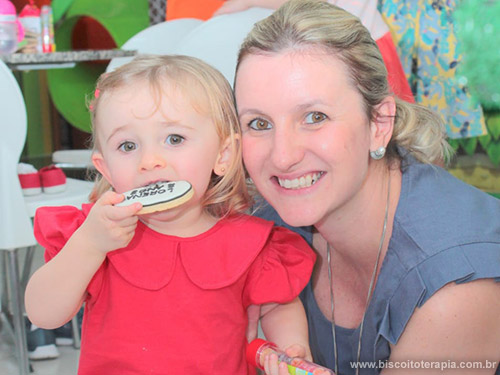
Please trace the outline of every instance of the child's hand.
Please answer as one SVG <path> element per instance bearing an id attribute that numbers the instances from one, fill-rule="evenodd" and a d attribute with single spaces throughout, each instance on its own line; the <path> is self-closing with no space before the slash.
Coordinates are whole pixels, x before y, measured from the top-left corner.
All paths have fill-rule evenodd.
<path id="1" fill-rule="evenodd" d="M 143 206 L 139 203 L 135 203 L 129 206 L 119 207 L 113 206 L 123 200 L 124 196 L 111 191 L 108 191 L 99 198 L 91 210 L 87 218 L 78 231 L 84 232 L 83 237 L 93 248 L 104 254 L 111 251 L 127 246 L 133 237 L 138 219 L 137 213 Z"/>
<path id="2" fill-rule="evenodd" d="M 285 351 L 288 356 L 293 358 L 296 357 L 308 360 L 308 361 L 312 361 L 312 356 L 310 352 L 303 346 L 298 344 L 294 344 L 290 346 L 285 350 Z"/>
<path id="3" fill-rule="evenodd" d="M 275 353 L 271 353 L 264 358 L 264 370 L 266 375 L 289 375 L 288 367 L 286 363 L 282 362 L 278 364 L 278 357 Z M 290 357 L 294 357 L 305 358 L 306 354 L 306 350 L 302 345 L 294 344 L 287 348 L 284 352 Z"/>
<path id="4" fill-rule="evenodd" d="M 289 375 L 288 367 L 285 362 L 278 363 L 278 357 L 274 352 L 264 358 L 264 370 L 266 375 Z M 310 360 L 310 355 L 307 351 L 303 346 L 298 344 L 294 344 L 287 348 L 285 352 L 289 357 L 296 358 L 301 358 L 305 359 Z M 314 375 L 329 375 L 328 371 L 319 370 L 315 370 Z"/>

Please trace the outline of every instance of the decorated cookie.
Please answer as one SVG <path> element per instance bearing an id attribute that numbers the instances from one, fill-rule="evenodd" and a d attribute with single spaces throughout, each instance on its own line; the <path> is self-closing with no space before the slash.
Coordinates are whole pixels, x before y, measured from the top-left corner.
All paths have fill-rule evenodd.
<path id="1" fill-rule="evenodd" d="M 143 207 L 138 214 L 144 214 L 171 209 L 180 205 L 188 201 L 193 196 L 194 191 L 190 183 L 186 181 L 170 181 L 168 182 L 157 182 L 144 187 L 134 189 L 124 193 L 125 197 L 124 201 L 120 202 L 117 206 L 125 206 L 130 205 L 136 202 L 140 202 Z"/>

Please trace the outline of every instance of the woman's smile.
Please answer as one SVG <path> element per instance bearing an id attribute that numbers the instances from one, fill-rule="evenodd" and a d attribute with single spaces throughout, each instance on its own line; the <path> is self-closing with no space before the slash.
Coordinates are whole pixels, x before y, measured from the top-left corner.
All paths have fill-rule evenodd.
<path id="1" fill-rule="evenodd" d="M 283 188 L 289 190 L 295 190 L 308 188 L 315 184 L 322 176 L 326 172 L 315 172 L 313 173 L 308 173 L 295 178 L 291 178 L 274 176 L 273 178 L 278 181 L 278 184 Z"/>

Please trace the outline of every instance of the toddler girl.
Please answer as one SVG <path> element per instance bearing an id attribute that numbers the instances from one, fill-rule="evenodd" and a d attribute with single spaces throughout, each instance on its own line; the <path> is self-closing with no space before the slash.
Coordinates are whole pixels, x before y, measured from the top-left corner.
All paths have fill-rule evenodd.
<path id="1" fill-rule="evenodd" d="M 47 263 L 33 275 L 26 290 L 26 307 L 30 320 L 39 327 L 54 328 L 68 322 L 85 301 L 79 374 L 245 374 L 253 372 L 245 361 L 247 309 L 250 305 L 261 305 L 262 325 L 266 337 L 283 347 L 297 343 L 307 348 L 307 328 L 302 306 L 296 297 L 308 281 L 316 257 L 300 236 L 266 221 L 243 214 L 250 204 L 241 157 L 239 127 L 230 86 L 220 73 L 200 60 L 185 56 L 143 56 L 99 78 L 94 101 L 90 105 L 92 116 L 94 143 L 93 163 L 102 176 L 91 196 L 92 204 L 84 205 L 81 210 L 71 206 L 41 208 L 35 216 L 35 236 L 46 251 Z M 185 180 L 191 183 L 195 195 L 181 206 L 164 211 L 138 215 L 141 205 L 115 206 L 124 199 L 123 192 L 157 182 Z"/>

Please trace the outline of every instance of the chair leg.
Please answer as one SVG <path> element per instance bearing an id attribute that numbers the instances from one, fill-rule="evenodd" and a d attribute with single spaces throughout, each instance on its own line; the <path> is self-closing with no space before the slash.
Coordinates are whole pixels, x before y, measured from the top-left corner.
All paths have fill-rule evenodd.
<path id="1" fill-rule="evenodd" d="M 1 301 L 2 311 L 6 312 L 10 311 L 8 293 L 10 293 L 8 286 L 8 277 L 7 279 L 8 272 L 7 268 L 8 260 L 8 252 L 9 251 L 6 250 L 2 251 L 2 286 Z"/>
<path id="2" fill-rule="evenodd" d="M 1 300 L 0 314 L 0 318 L 2 325 L 2 329 L 5 329 L 10 336 L 15 340 L 15 335 L 11 324 L 10 317 L 11 308 L 10 308 L 8 295 L 10 292 L 8 286 L 8 277 L 7 279 L 8 272 L 7 268 L 8 260 L 8 251 L 1 251 L 2 283 Z"/>
<path id="3" fill-rule="evenodd" d="M 24 261 L 23 271 L 22 272 L 20 281 L 21 283 L 22 290 L 25 290 L 31 274 L 31 270 L 34 256 L 35 252 L 36 246 L 30 246 L 26 248 L 26 253 Z"/>
<path id="4" fill-rule="evenodd" d="M 20 375 L 29 375 L 29 365 L 26 335 L 26 331 L 23 310 L 22 295 L 20 283 L 18 264 L 18 249 L 14 250 L 8 251 L 8 267 L 9 281 L 11 290 L 12 314 L 13 325 L 15 334 L 15 342 L 20 370 Z"/>

